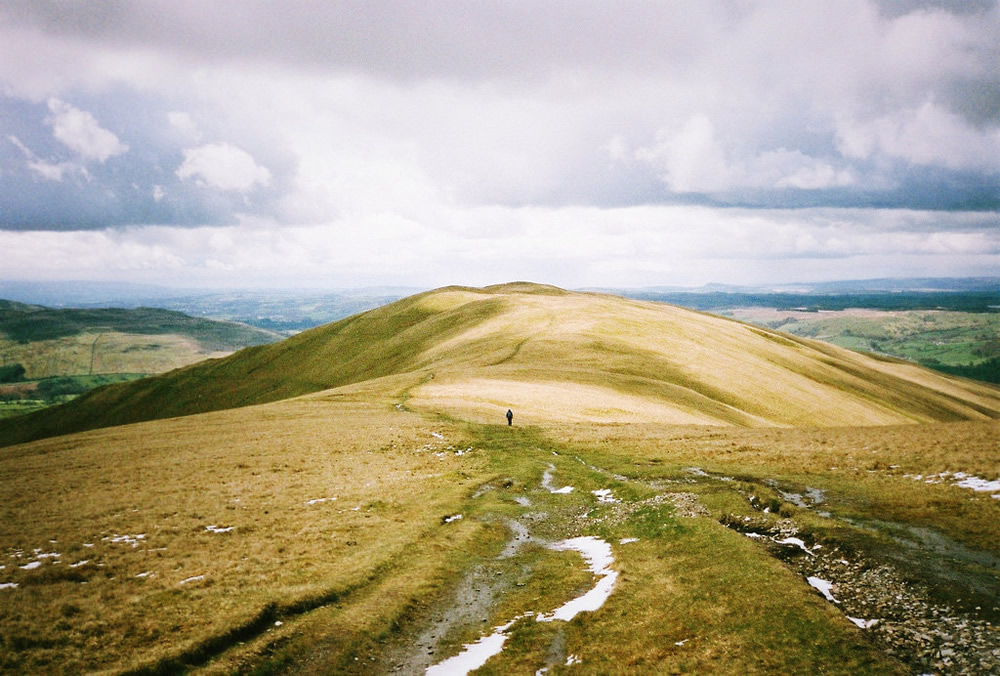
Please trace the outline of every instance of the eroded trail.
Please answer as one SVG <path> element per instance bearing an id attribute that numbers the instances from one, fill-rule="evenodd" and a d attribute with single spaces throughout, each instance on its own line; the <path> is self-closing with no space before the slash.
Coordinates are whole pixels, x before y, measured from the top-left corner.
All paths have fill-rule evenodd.
<path id="1" fill-rule="evenodd" d="M 610 543 L 596 536 L 580 536 L 551 542 L 535 541 L 554 551 L 574 551 L 579 552 L 596 581 L 591 588 L 549 612 L 534 610 L 525 611 L 493 629 L 473 642 L 465 644 L 460 653 L 428 667 L 425 673 L 429 676 L 452 676 L 458 674 L 466 674 L 484 665 L 489 659 L 502 651 L 511 630 L 518 621 L 533 619 L 538 622 L 569 622 L 580 613 L 596 611 L 602 607 L 613 591 L 618 577 L 618 572 L 613 569 L 614 557 Z M 527 527 L 519 521 L 513 520 L 508 523 L 513 535 L 499 558 L 513 557 L 522 546 L 532 540 Z M 541 487 L 553 495 L 571 493 L 575 487 L 567 485 L 557 489 L 552 486 L 552 474 L 556 467 L 550 463 L 543 475 Z M 517 502 L 523 506 L 530 506 L 530 500 L 523 497 Z M 538 670 L 544 672 L 550 665 L 546 665 Z"/>
<path id="2" fill-rule="evenodd" d="M 662 667 L 699 671 L 742 668 L 795 672 L 817 663 L 834 672 L 905 673 L 945 669 L 958 673 L 992 673 L 1000 651 L 985 603 L 980 614 L 978 597 L 961 611 L 903 577 L 906 569 L 893 542 L 843 516 L 852 507 L 835 487 L 739 474 L 738 468 L 702 469 L 685 462 L 662 466 L 593 453 L 583 457 L 542 446 L 506 457 L 497 475 L 470 495 L 465 518 L 489 528 L 495 536 L 489 552 L 465 571 L 463 579 L 419 621 L 423 629 L 385 664 L 385 671 L 410 674 L 466 674 L 483 667 L 492 672 L 543 673 L 571 666 L 582 673 L 604 673 L 625 667 L 645 672 Z M 986 582 L 994 560 L 979 552 L 962 564 Z M 738 646 L 739 656 L 719 658 L 719 644 Z M 774 645 L 765 651 L 746 646 Z"/>

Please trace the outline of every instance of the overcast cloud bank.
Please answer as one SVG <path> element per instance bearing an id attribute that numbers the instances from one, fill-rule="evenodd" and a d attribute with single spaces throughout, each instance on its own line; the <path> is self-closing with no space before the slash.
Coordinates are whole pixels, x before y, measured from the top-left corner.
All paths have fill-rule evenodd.
<path id="1" fill-rule="evenodd" d="M 992 2 L 625 2 L 143 2 L 35 2 L 0 3 L 0 239 L 6 279 L 108 279 L 198 285 L 326 285 L 488 283 L 524 277 L 569 286 L 768 282 L 868 277 L 990 275 L 1000 271 L 1000 9 Z"/>

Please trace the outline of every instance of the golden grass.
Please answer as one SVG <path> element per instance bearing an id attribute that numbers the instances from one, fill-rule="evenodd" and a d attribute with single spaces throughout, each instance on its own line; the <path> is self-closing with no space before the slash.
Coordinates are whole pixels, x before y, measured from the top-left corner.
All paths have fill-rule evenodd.
<path id="1" fill-rule="evenodd" d="M 682 427 L 654 424 L 541 424 L 546 435 L 584 453 L 596 453 L 609 468 L 626 475 L 645 475 L 652 466 L 667 472 L 693 465 L 718 474 L 759 479 L 778 478 L 831 491 L 847 514 L 900 521 L 934 528 L 970 546 L 1000 555 L 997 524 L 1000 501 L 964 488 L 915 480 L 914 475 L 928 476 L 945 472 L 963 472 L 989 480 L 1000 478 L 1000 423 L 994 421 L 854 428 L 746 429 L 711 427 Z"/>
<path id="2" fill-rule="evenodd" d="M 515 407 L 526 421 L 563 421 L 693 423 L 752 426 L 847 425 L 878 425 L 994 417 L 1000 412 L 1000 392 L 997 388 L 955 379 L 901 362 L 875 359 L 813 341 L 791 337 L 680 308 L 589 294 L 507 295 L 503 310 L 423 352 L 418 362 L 436 376 L 412 393 L 415 408 L 485 422 L 495 420 L 495 407 Z"/>
<path id="3" fill-rule="evenodd" d="M 0 591 L 0 669 L 7 671 L 179 670 L 189 663 L 216 674 L 255 668 L 364 674 L 392 667 L 381 661 L 385 647 L 404 648 L 434 608 L 447 607 L 458 579 L 475 567 L 495 566 L 507 582 L 480 618 L 454 626 L 441 641 L 441 656 L 525 611 L 543 612 L 586 588 L 589 578 L 578 556 L 534 545 L 499 560 L 506 520 L 520 517 L 541 540 L 596 534 L 612 543 L 621 578 L 606 606 L 561 626 L 522 619 L 503 652 L 482 673 L 530 672 L 550 662 L 553 651 L 579 655 L 585 672 L 879 672 L 899 670 L 798 576 L 720 521 L 752 513 L 745 489 L 766 493 L 816 537 L 874 551 L 892 544 L 844 525 L 847 518 L 929 527 L 972 548 L 998 555 L 998 500 L 953 486 L 927 484 L 904 476 L 961 470 L 990 480 L 1000 476 L 998 390 L 677 308 L 515 284 L 481 291 L 450 287 L 221 361 L 183 370 L 123 399 L 94 397 L 110 406 L 173 413 L 205 396 L 209 407 L 337 385 L 296 399 L 62 436 L 6 448 L 0 456 L 0 582 L 20 585 Z M 780 502 L 768 479 L 827 490 L 831 520 Z M 679 490 L 694 494 L 710 516 L 679 517 L 666 502 L 653 509 L 640 501 Z M 548 493 L 539 483 L 550 464 L 557 484 L 576 487 L 570 495 Z M 612 488 L 626 511 L 599 504 L 590 490 Z M 737 481 L 694 480 L 687 466 L 734 477 Z M 875 425 L 966 418 L 955 423 Z M 516 412 L 512 429 L 501 418 L 509 406 Z"/>
<path id="4" fill-rule="evenodd" d="M 519 284 L 483 289 L 447 288 L 417 296 L 288 338 L 280 343 L 244 350 L 225 359 L 213 360 L 148 380 L 104 389 L 71 402 L 58 411 L 45 411 L 0 423 L 0 443 L 26 441 L 44 436 L 130 422 L 257 404 L 387 377 L 415 374 L 437 378 L 413 393 L 429 413 L 492 420 L 489 408 L 499 395 L 474 390 L 481 384 L 506 391 L 524 416 L 538 406 L 541 419 L 643 420 L 669 423 L 702 422 L 736 426 L 873 425 L 997 418 L 1000 414 L 1000 390 L 895 361 L 869 357 L 831 346 L 672 306 L 628 300 L 605 295 L 564 292 L 547 287 Z M 563 392 L 554 397 L 525 386 L 540 383 L 558 383 Z"/>
<path id="5" fill-rule="evenodd" d="M 318 396 L 271 405 L 104 430 L 11 448 L 0 458 L 0 550 L 5 566 L 0 578 L 21 586 L 3 591 L 0 622 L 7 647 L 4 668 L 34 672 L 55 664 L 61 672 L 135 667 L 200 649 L 199 645 L 251 623 L 273 605 L 278 616 L 362 589 L 398 558 L 413 552 L 442 533 L 460 533 L 469 524 L 441 524 L 476 482 L 484 463 L 475 453 L 457 456 L 448 441 L 458 441 L 454 430 L 387 406 L 330 401 Z M 35 551 L 60 553 L 59 558 L 35 559 Z M 20 569 L 34 559 L 43 562 L 36 570 Z M 214 534 L 208 526 L 233 529 Z"/>
<path id="6" fill-rule="evenodd" d="M 489 424 L 501 421 L 508 407 L 515 409 L 517 425 L 530 425 L 561 422 L 637 422 L 660 421 L 672 424 L 711 424 L 718 421 L 708 415 L 665 401 L 620 392 L 612 388 L 573 382 L 519 380 L 483 377 L 464 378 L 450 374 L 444 374 L 413 390 L 408 405 L 416 409 L 439 411 L 460 419 Z"/>

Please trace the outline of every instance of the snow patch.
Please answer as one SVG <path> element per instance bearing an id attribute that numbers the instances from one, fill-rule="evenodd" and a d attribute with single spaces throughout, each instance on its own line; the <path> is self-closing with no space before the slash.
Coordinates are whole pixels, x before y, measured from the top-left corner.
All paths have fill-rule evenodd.
<path id="1" fill-rule="evenodd" d="M 215 533 L 225 533 L 230 532 L 235 528 L 231 526 L 229 527 L 222 527 L 214 525 L 210 525 L 205 528 L 206 532 Z"/>
<path id="2" fill-rule="evenodd" d="M 330 497 L 318 498 L 307 500 L 306 504 L 311 506 L 311 505 L 323 503 L 329 501 L 336 501 L 337 497 L 334 496 Z"/>
<path id="3" fill-rule="evenodd" d="M 598 498 L 599 502 L 606 503 L 617 503 L 621 501 L 613 496 L 610 489 L 599 489 L 591 491 L 594 495 Z"/>
<path id="4" fill-rule="evenodd" d="M 783 539 L 774 541 L 778 544 L 784 544 L 797 546 L 811 556 L 815 556 L 815 554 L 806 547 L 804 542 L 800 539 L 795 537 L 787 537 Z"/>
<path id="5" fill-rule="evenodd" d="M 137 578 L 145 578 L 153 576 L 155 574 L 151 572 L 153 571 L 147 571 L 140 573 L 135 576 Z M 185 582 L 181 582 L 182 585 Z"/>
<path id="6" fill-rule="evenodd" d="M 862 629 L 867 629 L 873 626 L 880 621 L 877 619 L 864 619 L 856 618 L 848 616 L 847 619 L 848 619 L 857 626 Z"/>
<path id="7" fill-rule="evenodd" d="M 130 544 L 133 548 L 138 547 L 141 541 L 145 539 L 146 535 L 144 534 L 128 535 L 122 535 L 114 534 L 116 535 L 103 537 L 101 541 L 108 541 L 112 543 L 121 543 Z"/>
<path id="8" fill-rule="evenodd" d="M 444 518 L 443 523 L 447 524 L 455 521 L 463 519 L 463 514 L 457 514 L 450 516 Z"/>
<path id="9" fill-rule="evenodd" d="M 554 465 L 550 464 L 545 472 L 544 472 L 542 480 L 542 486 L 547 489 L 550 493 L 557 494 L 567 494 L 573 491 L 574 487 L 568 485 L 558 489 L 554 488 L 552 484 L 552 473 L 555 469 Z"/>
<path id="10" fill-rule="evenodd" d="M 992 492 L 991 498 L 1000 499 L 1000 479 L 990 481 L 961 471 L 957 472 L 945 471 L 934 475 L 906 474 L 903 477 L 929 484 L 938 484 L 949 481 L 955 486 L 970 489 L 976 492 Z"/>
<path id="11" fill-rule="evenodd" d="M 956 485 L 960 487 L 967 488 L 977 492 L 989 492 L 1000 491 L 1000 479 L 996 480 L 990 481 L 974 476 L 970 476 L 959 481 Z"/>
<path id="12" fill-rule="evenodd" d="M 483 666 L 489 658 L 500 653 L 508 637 L 507 632 L 519 619 L 535 615 L 537 621 L 570 620 L 580 612 L 596 610 L 601 607 L 613 589 L 618 573 L 610 568 L 614 560 L 610 544 L 596 537 L 586 536 L 561 541 L 548 546 L 552 549 L 561 551 L 572 550 L 580 552 L 592 572 L 600 578 L 591 590 L 558 608 L 549 615 L 536 615 L 530 611 L 520 615 L 503 625 L 495 627 L 492 633 L 464 646 L 462 652 L 428 668 L 425 673 L 429 676 L 451 676 L 468 673 Z M 567 660 L 566 665 L 579 664 L 580 658 L 572 654 Z M 546 668 L 536 673 L 546 673 Z"/>
<path id="13" fill-rule="evenodd" d="M 70 568 L 77 568 L 87 564 L 91 561 L 89 560 L 82 560 L 75 563 L 69 565 Z"/>
<path id="14" fill-rule="evenodd" d="M 9 583 L 0 583 L 0 590 L 7 589 L 14 589 L 18 587 L 18 583 L 14 583 L 13 582 Z"/>
<path id="15" fill-rule="evenodd" d="M 187 584 L 192 582 L 201 581 L 205 579 L 205 575 L 196 575 L 198 576 L 193 576 L 185 579 L 179 582 L 180 586 L 181 585 Z"/>
<path id="16" fill-rule="evenodd" d="M 482 666 L 491 657 L 500 653 L 508 637 L 506 633 L 522 615 L 503 625 L 496 627 L 490 635 L 481 638 L 473 643 L 465 645 L 462 652 L 435 665 L 430 666 L 424 673 L 428 676 L 453 676 L 457 674 L 465 674 Z"/>
<path id="17" fill-rule="evenodd" d="M 42 565 L 42 561 L 37 561 L 37 560 L 29 563 L 25 565 L 20 566 L 21 569 L 26 570 L 32 570 L 37 568 Z"/>
<path id="18" fill-rule="evenodd" d="M 553 544 L 549 547 L 558 551 L 575 550 L 581 553 L 587 563 L 589 568 L 599 579 L 593 588 L 582 595 L 568 602 L 548 615 L 539 615 L 536 621 L 571 620 L 580 612 L 597 610 L 603 605 L 613 590 L 619 573 L 610 567 L 614 560 L 610 544 L 603 540 L 592 536 L 584 536 L 561 541 Z"/>
<path id="19" fill-rule="evenodd" d="M 619 544 L 627 544 L 635 542 L 636 542 L 640 539 L 634 537 L 630 537 L 628 538 L 623 538 L 619 540 Z"/>
<path id="20" fill-rule="evenodd" d="M 833 597 L 831 591 L 834 585 L 830 582 L 817 577 L 808 577 L 807 582 L 822 593 L 826 599 L 834 603 L 840 603 L 837 599 Z"/>

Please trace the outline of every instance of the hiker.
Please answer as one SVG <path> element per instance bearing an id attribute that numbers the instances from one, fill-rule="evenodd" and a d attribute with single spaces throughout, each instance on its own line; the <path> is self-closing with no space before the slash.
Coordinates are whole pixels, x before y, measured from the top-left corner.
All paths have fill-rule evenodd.
<path id="1" fill-rule="evenodd" d="M 508 426 L 512 426 L 513 413 L 509 408 L 506 413 L 506 417 L 508 422 Z"/>

